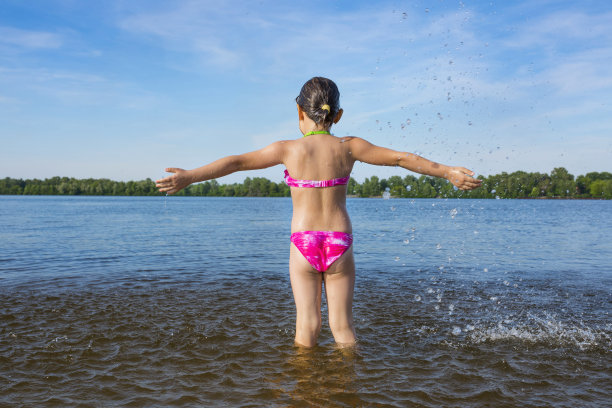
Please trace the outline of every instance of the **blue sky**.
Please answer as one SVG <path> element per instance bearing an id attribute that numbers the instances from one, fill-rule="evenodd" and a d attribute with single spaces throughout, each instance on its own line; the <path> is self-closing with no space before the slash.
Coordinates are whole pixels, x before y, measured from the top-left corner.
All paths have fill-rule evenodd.
<path id="1" fill-rule="evenodd" d="M 332 78 L 339 85 L 344 117 L 333 130 L 336 135 L 356 135 L 383 146 L 417 153 L 446 164 L 463 165 L 485 175 L 518 170 L 548 172 L 563 165 L 574 175 L 595 171 L 612 171 L 612 5 L 607 1 L 346 1 L 154 1 L 2 0 L 0 12 L 0 177 L 43 178 L 55 176 L 107 178 L 118 180 L 157 179 L 168 166 L 193 168 L 223 156 L 254 150 L 276 140 L 300 137 L 294 100 L 303 82 L 316 75 Z M 360 181 L 373 174 L 384 178 L 404 170 L 357 164 L 352 176 Z M 226 176 L 221 182 L 241 181 L 247 176 L 282 180 L 282 170 L 277 168 Z"/>

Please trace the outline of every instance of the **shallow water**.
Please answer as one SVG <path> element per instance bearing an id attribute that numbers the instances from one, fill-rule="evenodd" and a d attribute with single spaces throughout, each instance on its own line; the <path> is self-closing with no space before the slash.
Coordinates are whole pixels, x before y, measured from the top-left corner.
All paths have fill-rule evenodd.
<path id="1" fill-rule="evenodd" d="M 354 227 L 357 276 L 354 311 L 359 344 L 355 350 L 337 349 L 325 324 L 317 348 L 302 351 L 293 346 L 294 307 L 288 277 L 288 242 L 291 205 L 288 199 L 57 197 L 0 197 L 0 406 L 458 406 L 606 406 L 612 391 L 612 293 L 612 244 L 606 232 L 612 230 L 612 201 L 410 200 L 348 199 Z"/>

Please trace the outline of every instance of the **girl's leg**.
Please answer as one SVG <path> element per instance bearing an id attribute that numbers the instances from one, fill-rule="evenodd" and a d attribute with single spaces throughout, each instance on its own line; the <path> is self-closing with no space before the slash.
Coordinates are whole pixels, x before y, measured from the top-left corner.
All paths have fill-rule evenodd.
<path id="1" fill-rule="evenodd" d="M 352 308 L 355 278 L 355 266 L 352 248 L 351 246 L 324 274 L 325 289 L 329 314 L 329 324 L 336 343 L 346 346 L 355 344 L 356 340 L 353 321 Z"/>
<path id="2" fill-rule="evenodd" d="M 290 255 L 290 279 L 297 311 L 295 343 L 302 346 L 311 347 L 315 346 L 321 327 L 321 303 L 322 281 L 322 274 L 316 271 L 293 244 L 291 244 Z"/>

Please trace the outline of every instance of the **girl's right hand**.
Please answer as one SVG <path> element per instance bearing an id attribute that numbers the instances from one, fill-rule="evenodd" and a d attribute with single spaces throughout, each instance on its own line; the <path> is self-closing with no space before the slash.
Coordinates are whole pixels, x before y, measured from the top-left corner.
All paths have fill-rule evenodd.
<path id="1" fill-rule="evenodd" d="M 166 168 L 165 171 L 167 172 L 174 173 L 174 174 L 156 181 L 156 186 L 160 192 L 164 192 L 168 194 L 173 194 L 177 192 L 191 184 L 191 178 L 188 171 L 180 168 Z"/>
<path id="2" fill-rule="evenodd" d="M 462 190 L 471 190 L 476 188 L 480 186 L 483 180 L 476 179 L 472 177 L 475 173 L 474 172 L 463 167 L 450 167 L 447 175 L 447 179 L 456 187 Z"/>

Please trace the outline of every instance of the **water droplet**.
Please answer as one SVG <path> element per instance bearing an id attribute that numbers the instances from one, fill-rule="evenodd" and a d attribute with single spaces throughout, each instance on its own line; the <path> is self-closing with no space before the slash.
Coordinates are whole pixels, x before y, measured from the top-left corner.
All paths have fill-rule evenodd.
<path id="1" fill-rule="evenodd" d="M 454 219 L 458 212 L 456 208 L 454 210 L 453 208 L 450 212 L 451 218 Z"/>
<path id="2" fill-rule="evenodd" d="M 488 268 L 484 268 L 483 270 L 486 274 L 488 272 Z"/>
<path id="3" fill-rule="evenodd" d="M 465 331 L 471 331 L 475 329 L 475 326 L 474 326 L 470 324 L 468 324 L 467 326 L 466 324 Z"/>
<path id="4" fill-rule="evenodd" d="M 441 244 L 438 243 L 436 246 L 437 251 L 438 250 L 441 250 L 442 248 Z"/>
<path id="5" fill-rule="evenodd" d="M 417 295 L 414 296 L 414 300 L 417 302 L 420 302 L 421 300 L 421 296 L 417 294 Z"/>
<path id="6" fill-rule="evenodd" d="M 460 334 L 462 330 L 457 326 L 453 326 L 452 333 L 455 337 L 456 336 Z"/>

